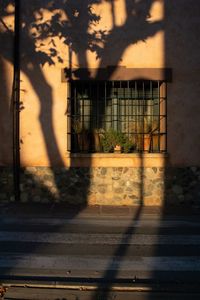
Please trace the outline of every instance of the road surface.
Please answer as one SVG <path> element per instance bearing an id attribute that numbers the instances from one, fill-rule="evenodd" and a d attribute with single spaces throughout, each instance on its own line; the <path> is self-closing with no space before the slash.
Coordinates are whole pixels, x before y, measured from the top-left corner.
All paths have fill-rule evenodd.
<path id="1" fill-rule="evenodd" d="M 162 299 L 169 299 L 169 295 L 179 290 L 180 299 L 184 299 L 191 292 L 199 293 L 200 273 L 200 223 L 199 216 L 169 216 L 162 217 L 156 214 L 141 214 L 137 212 L 132 216 L 78 215 L 73 217 L 23 216 L 2 216 L 0 222 L 0 278 L 3 285 L 11 286 L 5 295 L 9 295 L 13 291 L 21 293 L 21 286 L 25 283 L 29 288 L 46 287 L 57 288 L 61 287 L 60 293 L 70 292 L 71 287 L 77 288 L 76 293 L 88 287 L 92 289 L 84 293 L 85 297 L 92 293 L 94 299 L 102 289 L 111 291 L 103 294 L 104 299 L 111 299 L 108 293 L 116 293 L 112 288 L 127 287 L 126 296 L 126 300 L 134 294 L 134 299 L 159 299 L 159 293 L 165 292 Z M 138 286 L 144 286 L 149 289 L 141 294 L 136 290 Z M 119 290 L 113 299 L 121 299 L 122 295 Z M 193 294 L 193 299 L 199 295 Z"/>

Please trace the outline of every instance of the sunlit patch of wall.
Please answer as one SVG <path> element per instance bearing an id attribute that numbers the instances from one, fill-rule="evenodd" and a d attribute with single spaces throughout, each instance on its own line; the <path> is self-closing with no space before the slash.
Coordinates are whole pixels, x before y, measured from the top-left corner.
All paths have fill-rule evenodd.
<path id="1" fill-rule="evenodd" d="M 6 15 L 4 16 L 2 16 L 2 20 L 4 23 L 5 24 L 3 25 L 1 21 L 0 26 L 1 31 L 6 32 L 8 29 L 13 32 L 14 30 L 14 10 L 15 12 L 14 4 L 13 6 L 10 2 L 5 9 Z M 6 27 L 4 26 L 5 25 L 6 25 Z"/>
<path id="2" fill-rule="evenodd" d="M 112 40 L 112 45 L 110 45 L 109 52 L 107 52 L 107 58 L 105 62 L 105 66 L 114 64 L 113 58 L 117 50 L 121 47 L 123 50 L 122 56 L 118 62 L 119 65 L 124 65 L 128 67 L 145 68 L 143 67 L 156 68 L 163 67 L 165 62 L 164 57 L 164 27 L 162 23 L 161 28 L 154 34 L 154 29 L 151 30 L 152 24 L 154 22 L 162 22 L 164 15 L 164 1 L 162 0 L 154 1 L 147 16 L 142 16 L 145 11 L 144 7 L 141 7 L 141 10 L 132 11 L 131 15 L 127 17 L 126 10 L 126 4 L 124 0 L 118 0 L 114 1 L 103 1 L 97 5 L 93 5 L 94 12 L 101 17 L 98 23 L 93 24 L 89 27 L 88 32 L 91 33 L 95 31 L 102 30 L 105 35 L 103 39 L 99 34 L 99 41 L 95 42 L 104 52 L 107 38 L 113 29 L 121 33 Z M 99 56 L 94 52 L 87 50 L 87 55 L 89 67 L 98 67 L 101 60 Z M 141 16 L 144 18 L 144 23 L 141 22 Z M 136 36 L 139 31 L 141 36 Z M 74 61 L 75 65 L 78 61 Z M 123 47 L 126 43 L 126 48 Z"/>
<path id="3" fill-rule="evenodd" d="M 1 100 L 3 106 L 3 100 L 4 100 L 10 112 L 11 112 L 12 108 L 12 85 L 13 71 L 13 67 L 11 63 L 7 60 L 2 57 L 0 57 L 1 63 L 1 80 L 3 77 L 3 82 L 0 83 L 4 85 L 4 89 L 1 89 L 2 96 Z"/>
<path id="4" fill-rule="evenodd" d="M 104 0 L 99 3 L 92 6 L 94 11 L 96 15 L 100 16 L 100 21 L 94 24 L 91 24 L 87 31 L 92 34 L 95 30 L 97 33 L 97 41 L 95 41 L 96 45 L 100 47 L 103 53 L 104 49 L 106 38 L 110 33 L 110 32 L 113 28 L 123 26 L 123 23 L 124 25 L 126 19 L 125 2 L 124 0 Z M 89 67 L 94 68 L 98 68 L 100 61 L 100 56 L 96 55 L 98 54 L 89 50 L 88 49 L 87 54 L 87 55 Z M 109 62 L 112 57 L 112 53 L 107 53 L 108 55 L 108 64 L 110 63 Z M 103 34 L 105 34 L 105 39 L 103 38 L 102 37 L 100 33 L 98 33 L 99 30 L 103 31 Z M 118 46 L 120 45 L 120 36 L 117 42 Z M 113 49 L 115 47 L 114 43 L 113 45 Z"/>
<path id="5" fill-rule="evenodd" d="M 160 68 L 164 67 L 165 62 L 164 55 L 164 29 L 162 24 L 162 28 L 154 35 L 143 39 L 135 43 L 130 44 L 124 52 L 120 63 L 123 65 L 136 68 Z M 155 1 L 152 6 L 147 19 L 146 20 L 151 27 L 151 23 L 157 21 L 163 21 L 164 15 L 164 2 L 162 1 Z M 133 24 L 133 28 L 130 28 L 131 31 L 137 31 L 138 29 L 142 32 L 143 28 L 137 28 L 137 22 Z M 134 27 L 135 24 L 135 29 Z M 120 45 L 120 40 L 119 43 Z"/>
<path id="6" fill-rule="evenodd" d="M 52 156 L 55 164 L 62 164 L 57 158 L 61 159 L 63 165 L 66 152 L 67 144 L 66 112 L 67 106 L 67 89 L 65 84 L 61 83 L 61 68 L 68 65 L 69 61 L 69 53 L 68 48 L 64 43 L 62 35 L 54 36 L 51 35 L 52 29 L 43 35 L 41 28 L 36 26 L 47 26 L 47 32 L 48 26 L 56 14 L 58 17 L 58 25 L 65 21 L 67 17 L 65 13 L 62 9 L 57 9 L 50 12 L 46 9 L 40 9 L 35 12 L 35 22 L 33 27 L 28 18 L 26 25 L 29 31 L 22 31 L 21 42 L 22 55 L 21 66 L 21 100 L 23 108 L 20 113 L 21 164 L 31 166 L 37 165 L 42 166 L 48 166 L 52 164 Z M 23 18 L 29 8 L 35 5 L 34 1 L 28 3 L 24 2 L 21 13 Z M 27 41 L 30 42 L 30 47 L 27 47 Z"/>
<path id="7" fill-rule="evenodd" d="M 67 108 L 68 110 L 67 103 L 67 91 L 66 84 L 61 83 L 61 77 L 60 66 L 58 65 L 52 68 L 49 68 L 46 64 L 43 69 L 46 79 L 48 83 L 52 88 L 52 97 L 53 101 L 52 112 L 53 112 L 52 117 L 52 122 L 54 129 L 56 141 L 59 151 L 64 163 L 67 163 L 66 159 L 67 139 Z"/>
<path id="8" fill-rule="evenodd" d="M 32 164 L 41 165 L 48 165 L 49 163 L 47 152 L 45 146 L 44 137 L 41 129 L 41 125 L 39 119 L 40 109 L 41 109 L 40 105 L 40 101 L 38 97 L 33 89 L 31 84 L 28 78 L 21 72 L 21 100 L 23 107 L 20 113 L 20 143 L 21 163 L 22 167 L 26 165 L 31 166 Z M 33 67 L 30 63 L 29 68 Z"/>

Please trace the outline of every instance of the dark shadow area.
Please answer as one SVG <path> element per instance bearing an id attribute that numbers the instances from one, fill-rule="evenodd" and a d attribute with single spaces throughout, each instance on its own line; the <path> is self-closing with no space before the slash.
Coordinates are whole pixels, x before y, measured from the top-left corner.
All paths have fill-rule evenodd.
<path id="1" fill-rule="evenodd" d="M 154 256 L 163 259 L 167 257 L 172 260 L 175 258 L 175 265 L 173 270 L 164 271 L 160 271 L 152 269 L 152 279 L 159 284 L 169 282 L 176 287 L 180 284 L 182 290 L 193 285 L 199 286 L 200 280 L 200 272 L 193 264 L 193 269 L 188 267 L 192 260 L 199 257 L 199 245 L 188 244 L 186 240 L 192 236 L 199 235 L 199 227 L 191 227 L 188 221 L 184 225 L 178 222 L 181 220 L 199 220 L 199 204 L 200 186 L 198 181 L 199 167 L 199 145 L 196 144 L 196 133 L 199 132 L 199 118 L 195 112 L 199 110 L 199 87 L 198 76 L 194 77 L 199 73 L 198 68 L 200 62 L 199 50 L 200 44 L 198 37 L 199 33 L 199 18 L 200 6 L 197 1 L 192 0 L 190 1 L 177 1 L 173 3 L 164 2 L 164 10 L 165 14 L 164 19 L 165 34 L 164 45 L 164 58 L 166 68 L 173 67 L 174 80 L 169 84 L 167 89 L 168 133 L 168 152 L 170 156 L 166 161 L 163 174 L 164 188 L 164 195 L 162 211 L 160 218 L 160 226 L 157 227 L 157 236 L 173 235 L 175 239 L 180 235 L 185 237 L 185 244 L 162 245 L 160 238 L 154 246 Z M 162 224 L 167 221 L 172 220 L 171 228 Z M 179 260 L 183 260 L 182 265 L 182 269 L 176 264 Z M 149 295 L 147 299 L 153 300 L 155 295 Z M 188 120 L 189 115 L 192 116 L 192 122 Z M 188 294 L 191 299 L 194 296 Z"/>
<path id="2" fill-rule="evenodd" d="M 4 162 L 4 164 L 6 164 L 10 165 L 12 160 L 12 130 L 12 117 L 11 102 L 9 101 L 11 98 L 11 91 L 12 90 L 8 91 L 7 83 L 8 84 L 6 76 L 9 76 L 6 71 L 4 65 L 2 58 L 0 58 L 0 80 L 1 84 L 0 93 L 0 128 L 1 136 L 0 141 L 1 145 L 0 158 L 0 162 Z"/>
<path id="3" fill-rule="evenodd" d="M 0 183 L 0 190 L 3 194 L 2 197 L 4 202 L 8 196 L 9 198 L 13 196 L 13 190 L 12 185 L 13 181 L 12 166 L 12 110 L 11 97 L 12 91 L 8 89 L 8 82 L 7 77 L 8 75 L 5 68 L 3 59 L 0 56 L 0 165 L 2 165 L 0 173 L 1 180 Z M 10 175 L 7 179 L 7 172 L 8 168 Z"/>

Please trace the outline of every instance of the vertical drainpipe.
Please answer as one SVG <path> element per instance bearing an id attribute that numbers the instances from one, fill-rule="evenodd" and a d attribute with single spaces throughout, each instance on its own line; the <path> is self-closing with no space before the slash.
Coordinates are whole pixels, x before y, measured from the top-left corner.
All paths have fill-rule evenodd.
<path id="1" fill-rule="evenodd" d="M 20 110 L 20 0 L 15 0 L 15 5 L 14 38 L 14 44 L 13 51 L 14 49 L 13 57 L 14 61 L 13 62 L 14 66 L 13 89 L 13 165 L 14 185 L 14 189 L 15 201 L 20 201 L 20 140 L 20 120 L 19 116 Z"/>

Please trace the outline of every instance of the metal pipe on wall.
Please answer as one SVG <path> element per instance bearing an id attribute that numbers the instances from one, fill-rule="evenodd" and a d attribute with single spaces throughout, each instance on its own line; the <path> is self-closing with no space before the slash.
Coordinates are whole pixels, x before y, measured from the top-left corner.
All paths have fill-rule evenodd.
<path id="1" fill-rule="evenodd" d="M 13 166 L 14 186 L 14 190 L 15 200 L 18 201 L 20 200 L 20 120 L 19 116 L 20 112 L 20 0 L 15 0 L 15 10 L 14 33 L 13 62 L 14 66 L 13 87 Z"/>

